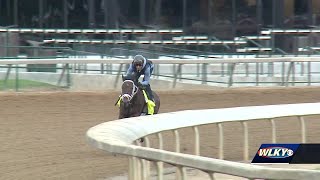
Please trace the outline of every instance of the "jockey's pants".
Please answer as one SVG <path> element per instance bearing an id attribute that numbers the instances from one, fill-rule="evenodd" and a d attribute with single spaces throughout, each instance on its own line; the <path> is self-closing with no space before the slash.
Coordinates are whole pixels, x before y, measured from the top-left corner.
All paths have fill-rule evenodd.
<path id="1" fill-rule="evenodd" d="M 150 100 L 154 101 L 154 99 L 150 84 L 146 85 L 148 86 L 144 86 L 146 87 L 146 91 L 148 96 Z"/>

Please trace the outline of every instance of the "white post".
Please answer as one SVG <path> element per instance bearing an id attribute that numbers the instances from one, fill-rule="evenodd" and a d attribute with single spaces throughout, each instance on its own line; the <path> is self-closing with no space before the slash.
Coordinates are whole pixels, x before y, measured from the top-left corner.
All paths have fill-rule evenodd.
<path id="1" fill-rule="evenodd" d="M 223 146 L 224 142 L 222 141 L 224 141 L 223 134 L 223 127 L 221 123 L 218 123 L 219 140 L 219 159 L 223 159 L 224 157 Z"/>
<path id="2" fill-rule="evenodd" d="M 209 173 L 208 171 L 208 173 L 210 180 L 215 180 L 214 173 Z"/>
<path id="3" fill-rule="evenodd" d="M 184 167 L 183 166 L 179 166 L 177 167 L 178 171 L 177 174 L 177 178 L 176 179 L 182 180 L 186 180 L 186 171 Z"/>
<path id="4" fill-rule="evenodd" d="M 146 160 L 143 160 L 143 179 L 147 180 L 150 179 L 150 162 Z M 145 146 L 148 147 L 150 147 L 150 141 L 148 137 L 144 137 L 145 142 Z"/>
<path id="5" fill-rule="evenodd" d="M 270 120 L 272 127 L 272 143 L 276 143 L 276 125 L 274 119 L 270 119 Z"/>
<path id="6" fill-rule="evenodd" d="M 242 123 L 244 135 L 244 139 L 243 154 L 244 161 L 248 161 L 249 159 L 249 148 L 248 131 L 247 122 L 243 121 Z"/>
<path id="7" fill-rule="evenodd" d="M 198 155 L 199 157 L 200 153 L 200 142 L 199 131 L 197 126 L 194 126 L 193 129 L 195 137 L 194 151 L 195 155 Z"/>
<path id="8" fill-rule="evenodd" d="M 178 130 L 174 130 L 175 142 L 176 146 L 175 147 L 175 151 L 179 153 L 180 151 L 180 139 Z"/>
<path id="9" fill-rule="evenodd" d="M 129 159 L 129 168 L 128 179 L 131 180 L 136 180 L 134 179 L 135 175 L 135 170 L 134 161 L 134 157 L 130 156 Z"/>
<path id="10" fill-rule="evenodd" d="M 175 140 L 175 152 L 180 153 L 180 139 L 178 130 L 177 130 L 172 131 L 174 132 Z M 176 179 L 181 179 L 182 175 L 182 171 L 181 167 L 177 167 L 176 170 Z"/>
<path id="11" fill-rule="evenodd" d="M 135 168 L 134 171 L 134 179 L 136 180 L 140 180 L 141 178 L 141 166 L 139 158 L 135 157 L 133 157 L 133 163 Z"/>
<path id="12" fill-rule="evenodd" d="M 159 162 L 156 162 L 157 168 L 158 179 L 157 177 L 158 180 L 163 180 L 163 162 L 157 161 Z M 163 148 L 163 140 L 162 135 L 161 133 L 157 133 L 158 138 L 159 142 L 159 149 L 162 150 Z"/>
<path id="13" fill-rule="evenodd" d="M 301 129 L 302 143 L 306 143 L 306 127 L 304 118 L 302 116 L 298 116 L 298 117 L 300 121 Z"/>

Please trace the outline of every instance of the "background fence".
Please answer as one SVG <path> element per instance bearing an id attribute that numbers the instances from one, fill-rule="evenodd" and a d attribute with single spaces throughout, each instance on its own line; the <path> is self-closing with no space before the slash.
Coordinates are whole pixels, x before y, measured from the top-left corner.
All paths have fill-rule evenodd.
<path id="1" fill-rule="evenodd" d="M 154 74 L 151 84 L 157 89 L 166 88 L 176 88 L 188 85 L 192 86 L 201 85 L 220 87 L 259 86 L 316 86 L 320 84 L 320 57 L 283 57 L 261 58 L 226 58 L 220 59 L 216 58 L 178 59 L 168 57 L 164 57 L 159 59 L 151 59 L 155 65 Z M 44 83 L 53 88 L 72 89 L 100 90 L 115 89 L 119 88 L 121 74 L 125 73 L 129 64 L 131 63 L 132 59 L 125 59 L 90 56 L 82 57 L 74 56 L 56 58 L 26 59 L 21 57 L 16 59 L 2 59 L 0 62 L 0 76 L 3 80 L 2 90 L 14 89 L 16 91 L 25 89 L 26 80 L 30 84 L 37 82 Z M 87 85 L 90 81 L 91 85 Z"/>

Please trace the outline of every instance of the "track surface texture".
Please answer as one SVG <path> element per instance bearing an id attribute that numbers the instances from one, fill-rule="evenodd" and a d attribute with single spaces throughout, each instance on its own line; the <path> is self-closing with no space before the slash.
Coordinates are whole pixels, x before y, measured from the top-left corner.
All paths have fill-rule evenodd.
<path id="1" fill-rule="evenodd" d="M 83 180 L 101 179 L 126 173 L 128 162 L 127 158 L 119 155 L 115 156 L 107 152 L 96 149 L 88 144 L 85 137 L 86 131 L 91 127 L 104 122 L 117 119 L 118 109 L 114 105 L 118 95 L 118 91 L 109 91 L 107 92 L 23 92 L 19 93 L 5 92 L 0 93 L 0 143 L 0 179 L 6 180 L 11 179 L 48 179 Z M 300 88 L 249 88 L 215 89 L 195 91 L 188 90 L 158 91 L 161 99 L 160 113 L 182 110 L 233 107 L 241 106 L 315 102 L 320 102 L 320 87 Z M 243 135 L 241 123 L 226 123 L 224 132 L 225 136 L 225 160 L 242 160 Z M 248 122 L 249 128 L 250 159 L 262 142 L 271 142 L 271 132 L 270 121 L 262 120 L 258 122 Z M 200 127 L 201 149 L 201 156 L 218 157 L 217 144 L 218 146 L 217 129 L 214 125 L 210 126 Z M 287 118 L 276 120 L 277 128 L 278 142 L 301 142 L 301 138 L 298 118 L 294 124 Z M 320 122 L 316 116 L 307 119 L 307 142 L 320 142 Z M 181 153 L 192 153 L 192 129 L 182 129 L 181 134 L 182 140 Z M 166 133 L 164 137 L 165 149 L 174 151 L 172 133 Z"/>

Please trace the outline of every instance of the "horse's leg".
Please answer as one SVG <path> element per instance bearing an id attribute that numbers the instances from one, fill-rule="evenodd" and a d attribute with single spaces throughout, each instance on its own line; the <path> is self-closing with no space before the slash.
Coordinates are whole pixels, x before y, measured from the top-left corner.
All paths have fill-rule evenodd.
<path id="1" fill-rule="evenodd" d="M 136 117 L 140 116 L 141 113 L 138 112 L 131 115 L 133 116 L 130 117 Z"/>
<path id="2" fill-rule="evenodd" d="M 124 117 L 124 111 L 122 106 L 120 106 L 119 111 L 119 119 L 123 119 Z"/>
<path id="3" fill-rule="evenodd" d="M 154 100 L 156 105 L 154 108 L 154 114 L 158 114 L 160 106 L 160 99 L 158 95 L 154 92 L 153 91 L 154 96 Z"/>
<path id="4" fill-rule="evenodd" d="M 142 143 L 144 142 L 144 137 L 143 137 L 139 139 L 139 142 Z"/>

